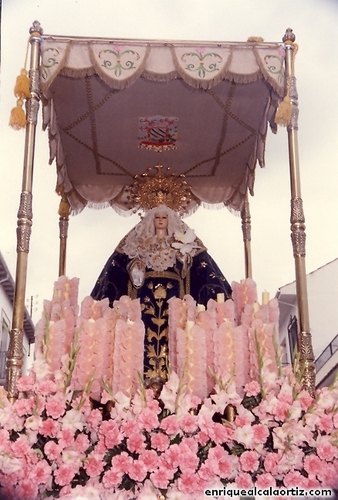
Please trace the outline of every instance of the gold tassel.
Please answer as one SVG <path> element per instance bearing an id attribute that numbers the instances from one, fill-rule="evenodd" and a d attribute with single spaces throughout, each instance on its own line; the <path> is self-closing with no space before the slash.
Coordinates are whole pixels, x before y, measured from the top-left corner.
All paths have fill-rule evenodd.
<path id="1" fill-rule="evenodd" d="M 26 127 L 26 115 L 23 109 L 23 102 L 20 98 L 19 100 L 18 98 L 16 107 L 11 110 L 10 120 L 9 121 L 9 125 L 16 130 L 19 130 Z"/>
<path id="2" fill-rule="evenodd" d="M 290 123 L 292 115 L 292 108 L 291 99 L 289 95 L 288 94 L 284 97 L 283 101 L 280 104 L 277 110 L 275 117 L 275 121 L 277 125 L 284 126 L 288 126 Z"/>
<path id="3" fill-rule="evenodd" d="M 17 98 L 22 99 L 26 99 L 30 97 L 30 83 L 29 78 L 28 78 L 26 69 L 22 68 L 21 71 L 20 75 L 17 77 L 16 82 L 14 89 L 14 94 Z"/>
<path id="4" fill-rule="evenodd" d="M 66 197 L 64 196 L 62 196 L 62 198 L 60 202 L 59 207 L 58 213 L 60 217 L 67 218 L 69 217 L 70 211 L 70 205 Z"/>
<path id="5" fill-rule="evenodd" d="M 24 66 L 21 70 L 20 75 L 16 78 L 16 82 L 14 88 L 14 94 L 17 99 L 16 107 L 12 109 L 10 114 L 9 125 L 16 130 L 19 130 L 26 127 L 27 120 L 25 110 L 24 112 L 23 106 L 24 100 L 30 98 L 30 81 L 27 75 L 27 70 L 25 69 L 27 65 L 28 54 L 29 48 L 29 40 L 27 44 L 25 62 Z"/>

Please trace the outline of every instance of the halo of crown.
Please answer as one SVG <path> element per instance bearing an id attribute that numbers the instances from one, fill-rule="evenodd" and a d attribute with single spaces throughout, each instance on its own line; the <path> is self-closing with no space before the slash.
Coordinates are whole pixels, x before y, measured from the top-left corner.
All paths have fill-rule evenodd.
<path id="1" fill-rule="evenodd" d="M 154 167 L 149 167 L 146 172 L 140 175 L 136 175 L 134 184 L 130 188 L 133 200 L 136 206 L 146 211 L 160 205 L 165 205 L 173 210 L 182 214 L 189 211 L 189 206 L 193 198 L 190 187 L 185 179 L 184 174 L 179 174 L 171 173 L 171 167 L 166 167 L 166 174 L 162 173 L 163 166 L 159 164 Z"/>

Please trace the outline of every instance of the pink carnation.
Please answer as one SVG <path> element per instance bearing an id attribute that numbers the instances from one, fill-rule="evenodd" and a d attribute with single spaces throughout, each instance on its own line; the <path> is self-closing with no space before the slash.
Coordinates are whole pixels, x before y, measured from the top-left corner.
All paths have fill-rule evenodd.
<path id="1" fill-rule="evenodd" d="M 122 480 L 123 476 L 124 473 L 120 471 L 112 469 L 111 469 L 104 473 L 102 480 L 103 487 L 109 490 L 115 488 L 117 488 L 120 484 Z"/>
<path id="2" fill-rule="evenodd" d="M 16 383 L 17 390 L 20 392 L 27 392 L 33 389 L 34 383 L 34 379 L 32 375 L 27 375 L 29 376 L 24 376 L 20 377 Z"/>
<path id="3" fill-rule="evenodd" d="M 135 433 L 130 436 L 127 440 L 127 444 L 129 451 L 133 452 L 140 453 L 144 450 L 146 446 L 145 441 L 145 437 L 143 434 L 139 433 Z"/>
<path id="4" fill-rule="evenodd" d="M 42 421 L 41 425 L 39 427 L 39 433 L 44 436 L 47 437 L 54 438 L 57 436 L 59 429 L 59 425 L 57 421 L 56 421 L 51 418 L 47 418 L 47 419 Z"/>
<path id="5" fill-rule="evenodd" d="M 32 398 L 28 399 L 17 399 L 13 405 L 13 409 L 15 412 L 19 417 L 32 414 L 34 405 L 34 400 L 35 399 Z"/>
<path id="6" fill-rule="evenodd" d="M 100 456 L 94 454 L 89 456 L 85 463 L 84 467 L 89 477 L 93 477 L 98 476 L 102 472 L 105 465 L 105 463 Z"/>
<path id="7" fill-rule="evenodd" d="M 259 456 L 257 452 L 252 450 L 253 451 L 244 451 L 241 456 L 240 455 L 239 461 L 242 467 L 242 470 L 248 472 L 254 472 L 258 469 L 259 463 Z"/>
<path id="8" fill-rule="evenodd" d="M 30 479 L 36 484 L 45 484 L 51 476 L 52 470 L 51 466 L 44 460 L 41 460 L 35 464 L 30 472 Z"/>
<path id="9" fill-rule="evenodd" d="M 138 460 L 134 460 L 129 466 L 127 470 L 126 471 L 130 478 L 135 481 L 142 482 L 145 478 L 147 474 L 147 469 L 145 465 L 142 461 Z"/>
<path id="10" fill-rule="evenodd" d="M 186 473 L 181 475 L 177 481 L 178 487 L 179 490 L 184 493 L 190 493 L 190 494 L 194 493 L 199 490 L 198 489 L 198 483 L 196 480 L 196 476 L 193 476 L 195 475 L 190 473 Z"/>
<path id="11" fill-rule="evenodd" d="M 87 418 L 87 425 L 91 427 L 93 430 L 97 431 L 98 429 L 98 427 L 102 421 L 102 414 L 100 410 L 96 409 L 95 409 L 91 411 Z"/>
<path id="12" fill-rule="evenodd" d="M 236 478 L 236 484 L 238 488 L 248 489 L 252 487 L 253 485 L 252 479 L 251 475 L 245 472 L 239 472 Z"/>
<path id="13" fill-rule="evenodd" d="M 62 416 L 65 412 L 65 403 L 63 399 L 62 399 L 58 396 L 52 396 L 47 400 L 46 405 L 46 411 L 47 415 L 55 419 L 57 419 Z"/>
<path id="14" fill-rule="evenodd" d="M 159 422 L 156 411 L 146 408 L 139 414 L 138 419 L 138 421 L 140 428 L 144 428 L 145 430 L 149 432 L 155 429 L 159 426 Z"/>
<path id="15" fill-rule="evenodd" d="M 179 431 L 179 423 L 177 419 L 176 415 L 169 415 L 169 416 L 165 418 L 161 421 L 160 428 L 164 430 L 170 435 L 174 435 L 178 433 Z"/>
<path id="16" fill-rule="evenodd" d="M 17 500 L 15 499 L 35 500 L 38 496 L 38 484 L 34 482 L 29 478 L 22 480 L 16 489 L 13 497 L 9 497 Z M 12 492 L 13 494 L 13 489 Z"/>
<path id="17" fill-rule="evenodd" d="M 62 449 L 58 444 L 51 440 L 49 440 L 44 446 L 44 452 L 49 460 L 53 461 L 57 460 L 60 456 Z"/>
<path id="18" fill-rule="evenodd" d="M 317 447 L 317 453 L 320 459 L 328 461 L 332 461 L 335 457 L 338 449 L 329 442 L 321 442 Z"/>
<path id="19" fill-rule="evenodd" d="M 186 452 L 181 454 L 180 463 L 179 461 L 179 466 L 182 472 L 183 473 L 187 472 L 188 474 L 189 470 L 191 473 L 195 472 L 197 468 L 199 463 L 199 459 L 197 455 L 194 453 L 190 451 L 186 451 Z"/>
<path id="20" fill-rule="evenodd" d="M 259 488 L 263 489 L 276 486 L 276 481 L 274 477 L 269 473 L 264 473 L 259 475 L 258 474 L 255 485 L 258 489 Z"/>
<path id="21" fill-rule="evenodd" d="M 160 432 L 157 433 L 152 435 L 151 438 L 151 447 L 159 451 L 165 451 L 169 446 L 170 442 L 169 437 L 165 434 L 164 434 Z"/>
<path id="22" fill-rule="evenodd" d="M 259 394 L 261 390 L 260 384 L 257 381 L 253 380 L 245 385 L 244 387 L 244 391 L 247 396 L 255 396 Z"/>
<path id="23" fill-rule="evenodd" d="M 159 461 L 159 457 L 156 452 L 156 451 L 152 449 L 153 450 L 144 450 L 140 456 L 139 458 L 145 465 L 148 471 L 153 471 L 158 467 Z"/>
<path id="24" fill-rule="evenodd" d="M 314 455 L 309 455 L 304 458 L 304 467 L 305 471 L 316 476 L 320 475 L 323 472 L 324 462 L 322 462 L 318 456 Z"/>
<path id="25" fill-rule="evenodd" d="M 300 487 L 304 487 L 306 484 L 306 478 L 298 471 L 294 470 L 289 472 L 285 475 L 283 479 L 283 483 L 287 488 L 292 487 L 296 487 L 296 486 Z"/>
<path id="26" fill-rule="evenodd" d="M 269 429 L 266 425 L 261 424 L 257 424 L 252 426 L 253 432 L 253 438 L 255 443 L 265 443 L 269 435 L 270 434 Z"/>
<path id="27" fill-rule="evenodd" d="M 277 473 L 278 469 L 278 465 L 280 461 L 280 457 L 278 454 L 274 453 L 269 453 L 265 456 L 264 461 L 264 467 L 265 471 L 270 473 L 275 476 Z"/>
<path id="28" fill-rule="evenodd" d="M 168 469 L 164 468 L 159 468 L 161 469 L 156 470 L 150 474 L 150 479 L 153 484 L 156 488 L 163 489 L 164 489 L 168 488 L 168 484 L 170 480 L 171 480 L 173 476 Z"/>
<path id="29" fill-rule="evenodd" d="M 193 415 L 192 415 L 188 413 L 181 419 L 179 423 L 181 428 L 183 432 L 188 433 L 194 433 L 197 429 L 197 416 Z"/>
<path id="30" fill-rule="evenodd" d="M 16 458 L 20 458 L 24 457 L 30 453 L 31 449 L 30 443 L 26 437 L 22 435 L 21 437 L 20 435 L 16 441 L 12 443 L 11 447 L 12 453 Z"/>
<path id="31" fill-rule="evenodd" d="M 74 472 L 72 468 L 67 464 L 61 464 L 59 468 L 54 472 L 55 481 L 58 485 L 63 486 L 70 484 L 74 476 Z"/>
<path id="32" fill-rule="evenodd" d="M 121 472 L 123 475 L 125 471 L 126 471 L 133 460 L 131 456 L 129 456 L 126 452 L 122 452 L 120 455 L 116 455 L 112 458 L 111 462 L 112 468 L 116 471 Z"/>

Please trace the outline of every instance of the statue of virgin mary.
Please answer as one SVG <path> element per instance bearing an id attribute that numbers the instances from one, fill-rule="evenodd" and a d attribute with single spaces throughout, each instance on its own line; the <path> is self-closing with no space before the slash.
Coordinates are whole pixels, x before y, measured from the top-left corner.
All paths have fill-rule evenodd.
<path id="1" fill-rule="evenodd" d="M 165 380 L 167 375 L 168 343 L 168 301 L 173 297 L 183 298 L 188 294 L 192 296 L 198 304 L 206 305 L 209 299 L 216 299 L 218 294 L 224 294 L 225 300 L 231 297 L 231 287 L 201 241 L 181 218 L 179 212 L 163 204 L 149 208 L 141 221 L 124 237 L 106 263 L 97 281 L 91 294 L 94 299 L 99 300 L 108 297 L 111 306 L 123 295 L 140 300 L 143 320 L 145 327 L 144 380 L 158 379 Z M 160 200 L 166 199 L 161 192 Z"/>
<path id="2" fill-rule="evenodd" d="M 143 220 L 138 224 L 124 237 L 108 260 L 99 277 L 91 294 L 94 299 L 98 300 L 108 297 L 111 305 L 124 294 L 139 299 L 141 303 L 143 321 L 145 325 L 145 341 L 144 374 L 145 378 L 166 378 L 166 365 L 168 345 L 168 300 L 172 297 L 182 298 L 189 293 L 198 304 L 206 305 L 209 299 L 216 299 L 218 293 L 223 293 L 226 300 L 231 297 L 231 287 L 201 241 L 189 227 L 183 222 L 178 214 L 164 205 L 149 210 Z"/>

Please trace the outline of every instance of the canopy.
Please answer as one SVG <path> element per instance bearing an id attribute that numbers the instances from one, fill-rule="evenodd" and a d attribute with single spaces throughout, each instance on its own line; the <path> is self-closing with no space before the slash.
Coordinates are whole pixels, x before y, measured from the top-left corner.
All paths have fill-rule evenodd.
<path id="1" fill-rule="evenodd" d="M 264 166 L 265 142 L 268 126 L 276 133 L 275 110 L 285 93 L 284 62 L 284 50 L 280 44 L 251 41 L 243 43 L 87 39 L 55 37 L 44 34 L 41 46 L 41 83 L 44 127 L 49 129 L 50 163 L 56 158 L 57 172 L 57 191 L 68 198 L 72 213 L 78 213 L 86 206 L 100 207 L 110 205 L 120 213 L 129 213 L 134 208 L 127 188 L 134 183 L 134 176 L 157 164 L 169 167 L 177 174 L 184 174 L 195 198 L 193 205 L 204 204 L 220 204 L 236 211 L 242 210 L 247 190 L 253 194 L 256 165 Z"/>

